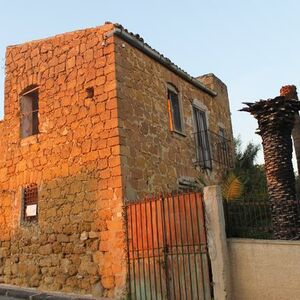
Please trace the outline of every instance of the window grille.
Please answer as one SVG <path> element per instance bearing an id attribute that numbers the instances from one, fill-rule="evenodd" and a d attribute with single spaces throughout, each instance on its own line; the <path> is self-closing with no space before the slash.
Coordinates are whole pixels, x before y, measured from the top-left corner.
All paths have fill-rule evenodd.
<path id="1" fill-rule="evenodd" d="M 193 107 L 196 126 L 196 134 L 197 152 L 198 160 L 202 168 L 207 169 L 212 169 L 212 159 L 211 154 L 210 143 L 208 135 L 206 120 L 206 116 L 204 111 L 202 111 L 195 107 Z"/>
<path id="2" fill-rule="evenodd" d="M 38 189 L 36 184 L 30 184 L 23 189 L 23 221 L 28 222 L 32 222 L 37 221 L 38 217 Z"/>

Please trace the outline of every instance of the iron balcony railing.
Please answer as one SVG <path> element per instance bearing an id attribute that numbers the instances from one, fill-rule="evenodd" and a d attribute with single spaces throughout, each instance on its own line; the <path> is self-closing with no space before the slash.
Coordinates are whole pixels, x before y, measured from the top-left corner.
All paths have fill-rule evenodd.
<path id="1" fill-rule="evenodd" d="M 233 167 L 233 141 L 228 139 L 223 136 L 209 130 L 205 130 L 194 133 L 195 142 L 196 146 L 197 163 L 204 169 L 212 169 L 216 164 L 224 169 L 228 169 Z"/>

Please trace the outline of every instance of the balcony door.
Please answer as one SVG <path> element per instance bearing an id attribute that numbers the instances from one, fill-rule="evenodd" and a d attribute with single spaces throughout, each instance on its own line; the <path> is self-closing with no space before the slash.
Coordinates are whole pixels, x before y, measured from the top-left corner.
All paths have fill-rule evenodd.
<path id="1" fill-rule="evenodd" d="M 210 150 L 208 134 L 206 119 L 206 115 L 204 111 L 201 110 L 196 107 L 193 107 L 194 114 L 195 120 L 196 132 L 197 154 L 199 163 L 203 168 L 207 169 L 211 169 L 212 167 L 211 155 Z"/>

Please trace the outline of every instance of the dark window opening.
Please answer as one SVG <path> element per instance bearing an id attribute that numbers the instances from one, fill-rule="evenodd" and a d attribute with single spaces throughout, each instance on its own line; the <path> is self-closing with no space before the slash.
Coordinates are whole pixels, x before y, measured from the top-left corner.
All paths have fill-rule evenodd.
<path id="1" fill-rule="evenodd" d="M 22 220 L 26 222 L 33 222 L 37 221 L 38 217 L 38 189 L 36 184 L 31 184 L 23 188 L 23 203 Z"/>
<path id="2" fill-rule="evenodd" d="M 195 118 L 196 128 L 196 136 L 197 154 L 197 158 L 199 163 L 202 168 L 207 169 L 211 169 L 212 167 L 212 160 L 210 147 L 208 133 L 206 121 L 206 117 L 205 112 L 198 109 L 198 108 L 194 107 L 193 109 Z"/>
<path id="3" fill-rule="evenodd" d="M 179 98 L 177 93 L 171 90 L 168 90 L 168 100 L 170 123 L 170 128 L 172 131 L 176 131 L 182 133 L 183 129 L 182 126 L 182 122 L 181 115 Z"/>
<path id="4" fill-rule="evenodd" d="M 38 90 L 39 89 L 35 88 L 21 95 L 21 101 L 21 137 L 24 138 L 29 136 L 38 134 L 39 130 L 38 131 L 39 124 L 38 115 L 39 111 L 38 100 Z"/>
<path id="5" fill-rule="evenodd" d="M 93 98 L 94 96 L 94 88 L 93 87 L 89 87 L 87 88 L 86 89 L 86 98 Z"/>

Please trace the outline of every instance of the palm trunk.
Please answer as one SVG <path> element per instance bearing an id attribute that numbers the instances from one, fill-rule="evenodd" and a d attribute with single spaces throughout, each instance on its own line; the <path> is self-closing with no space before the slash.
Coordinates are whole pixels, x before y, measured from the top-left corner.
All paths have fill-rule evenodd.
<path id="1" fill-rule="evenodd" d="M 300 172 L 300 117 L 298 112 L 295 113 L 295 118 L 294 127 L 292 131 L 292 135 L 293 139 L 295 152 L 297 163 L 298 175 Z M 298 100 L 298 98 L 296 86 L 292 85 L 285 85 L 287 86 L 283 86 L 280 90 L 280 94 L 281 96 L 285 96 L 287 99 L 291 99 Z"/>
<path id="2" fill-rule="evenodd" d="M 292 129 L 292 134 L 294 145 L 294 146 L 296 157 L 297 164 L 298 174 L 300 173 L 300 117 L 298 113 L 295 116 L 295 123 L 293 131 Z"/>
<path id="3" fill-rule="evenodd" d="M 300 223 L 300 216 L 298 216 L 296 202 L 295 177 L 292 162 L 292 145 L 291 134 L 294 124 L 295 114 L 300 108 L 300 102 L 282 97 L 278 97 L 268 100 L 262 100 L 255 103 L 245 103 L 250 106 L 241 110 L 249 112 L 258 120 L 259 129 L 258 133 L 262 136 L 264 155 L 269 197 L 274 231 L 274 237 L 277 239 L 292 239 L 299 238 L 299 232 L 294 231 Z"/>
<path id="4" fill-rule="evenodd" d="M 276 134 L 270 134 L 264 131 L 261 135 L 263 141 L 263 145 L 265 161 L 265 165 L 267 180 L 269 199 L 271 208 L 272 220 L 274 231 L 274 237 L 277 239 L 290 239 L 295 238 L 294 228 L 296 227 L 297 221 L 297 208 L 294 204 L 296 199 L 295 179 L 292 161 L 292 147 L 291 130 L 285 129 Z"/>

